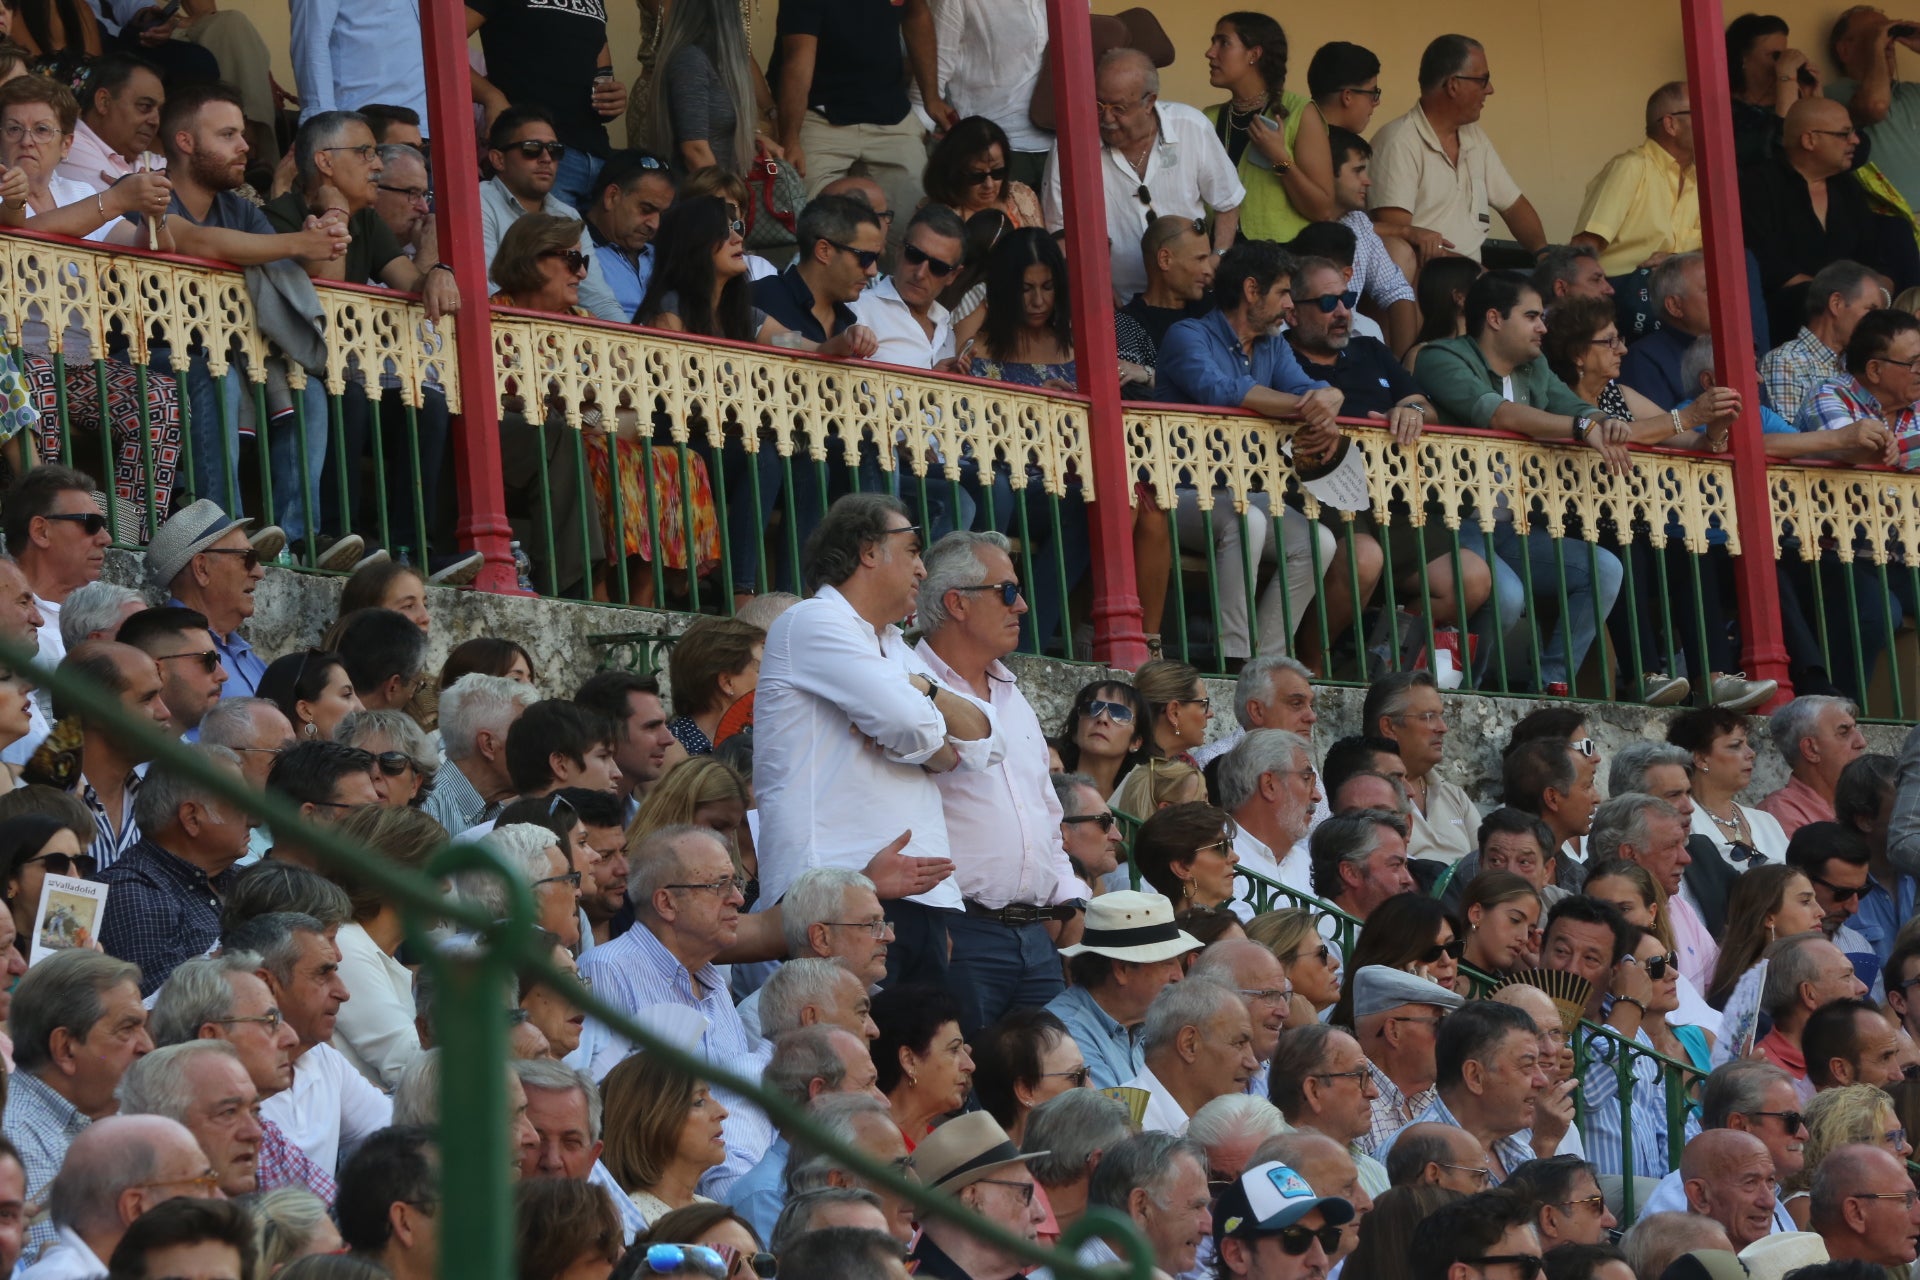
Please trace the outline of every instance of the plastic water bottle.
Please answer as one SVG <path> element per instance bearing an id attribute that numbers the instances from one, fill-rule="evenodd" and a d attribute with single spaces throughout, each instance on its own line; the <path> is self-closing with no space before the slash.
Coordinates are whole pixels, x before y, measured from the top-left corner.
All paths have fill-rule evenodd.
<path id="1" fill-rule="evenodd" d="M 536 593 L 532 578 L 533 568 L 531 560 L 519 541 L 515 540 L 511 544 L 512 557 L 515 565 L 519 589 L 532 595 Z"/>

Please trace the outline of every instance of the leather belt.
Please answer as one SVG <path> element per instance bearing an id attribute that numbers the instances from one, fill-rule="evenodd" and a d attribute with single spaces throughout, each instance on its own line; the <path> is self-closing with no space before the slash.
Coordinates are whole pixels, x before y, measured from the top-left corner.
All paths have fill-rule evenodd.
<path id="1" fill-rule="evenodd" d="M 1013 904 L 1000 908 L 990 908 L 972 900 L 963 900 L 966 915 L 988 918 L 1008 927 L 1020 927 L 1031 924 L 1057 920 L 1065 918 L 1061 913 L 1064 908 L 1071 915 L 1071 908 L 1060 906 L 1025 904 Z"/>

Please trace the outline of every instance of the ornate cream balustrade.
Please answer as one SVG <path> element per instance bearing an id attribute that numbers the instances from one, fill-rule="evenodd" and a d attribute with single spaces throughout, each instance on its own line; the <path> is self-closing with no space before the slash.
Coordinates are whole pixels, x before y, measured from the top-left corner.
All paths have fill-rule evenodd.
<path id="1" fill-rule="evenodd" d="M 1904 552 L 1908 566 L 1914 564 L 1914 551 L 1920 548 L 1920 474 L 1831 468 L 1772 466 L 1768 473 L 1773 519 L 1780 536 L 1798 538 L 1797 558 L 1812 563 L 1824 549 L 1833 551 L 1841 561 L 1888 565 L 1895 550 Z"/>

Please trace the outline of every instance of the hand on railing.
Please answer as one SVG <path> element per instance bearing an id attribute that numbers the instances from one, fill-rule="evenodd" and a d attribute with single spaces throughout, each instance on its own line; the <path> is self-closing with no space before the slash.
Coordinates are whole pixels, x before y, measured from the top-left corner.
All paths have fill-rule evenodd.
<path id="1" fill-rule="evenodd" d="M 1584 442 L 1600 453 L 1609 471 L 1615 474 L 1625 474 L 1631 471 L 1634 465 L 1629 451 L 1632 429 L 1630 424 L 1615 418 L 1606 417 L 1592 420 Z"/>

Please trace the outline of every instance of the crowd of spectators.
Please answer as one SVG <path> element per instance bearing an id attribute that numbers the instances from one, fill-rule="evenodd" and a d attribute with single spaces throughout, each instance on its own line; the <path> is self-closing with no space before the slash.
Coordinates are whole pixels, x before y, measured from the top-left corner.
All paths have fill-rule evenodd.
<path id="1" fill-rule="evenodd" d="M 1012 1280 L 1028 1263 L 848 1166 L 822 1132 L 1028 1240 L 1051 1244 L 1096 1205 L 1131 1218 L 1167 1276 L 1453 1275 L 1428 1264 L 1684 1280 L 1736 1251 L 1756 1275 L 1784 1275 L 1782 1259 L 1912 1265 L 1920 1221 L 1903 1162 L 1920 1113 L 1915 896 L 1920 730 L 1899 759 L 1867 752 L 1853 703 L 1819 694 L 1785 702 L 1766 725 L 1790 780 L 1749 808 L 1750 722 L 1723 707 L 1687 709 L 1605 762 L 1583 710 L 1548 706 L 1513 725 L 1490 813 L 1445 776 L 1450 710 L 1430 672 L 1387 674 L 1334 742 L 1308 666 L 1270 654 L 1242 668 L 1225 734 L 1199 672 L 1167 659 L 1084 686 L 1061 724 L 1043 723 L 1007 664 L 1029 607 L 1005 537 L 957 530 L 928 545 L 899 499 L 869 492 L 834 501 L 804 551 L 808 598 L 758 598 L 748 618 L 699 620 L 672 644 L 665 678 L 611 669 L 551 698 L 536 653 L 504 639 L 463 642 L 436 673 L 426 663 L 435 594 L 418 571 L 386 561 L 357 571 L 320 643 L 263 662 L 243 638 L 260 575 L 252 525 L 202 501 L 160 527 L 143 596 L 78 562 L 57 604 L 16 561 L 1 560 L 0 639 L 114 700 L 113 723 L 63 683 L 48 707 L 18 670 L 0 682 L 0 745 L 25 752 L 0 796 L 7 1084 L 0 1133 L 0 1261 L 34 1278 L 173 1274 L 168 1249 L 207 1249 L 244 1280 L 308 1254 L 350 1251 L 361 1275 L 426 1280 L 438 1263 L 440 1064 L 432 956 L 478 942 L 451 922 L 421 937 L 379 885 L 329 851 L 339 841 L 416 876 L 452 837 L 481 842 L 530 899 L 541 960 L 502 991 L 519 1275 L 869 1276 Z M 90 543 L 56 513 L 90 478 L 42 466 L 0 502 L 0 520 L 77 557 Z M 443 882 L 463 918 L 507 918 L 510 880 L 466 869 Z M 104 885 L 105 906 L 79 937 L 53 910 L 62 875 Z M 743 1078 L 803 1109 L 813 1126 L 793 1129 L 736 1086 Z M 247 794 L 262 791 L 301 819 L 263 825 Z M 588 1017 L 557 970 L 628 1020 Z M 646 1047 L 662 1039 L 714 1068 L 711 1078 Z M 1112 1262 L 1117 1241 L 1095 1234 L 1079 1258 Z"/>

